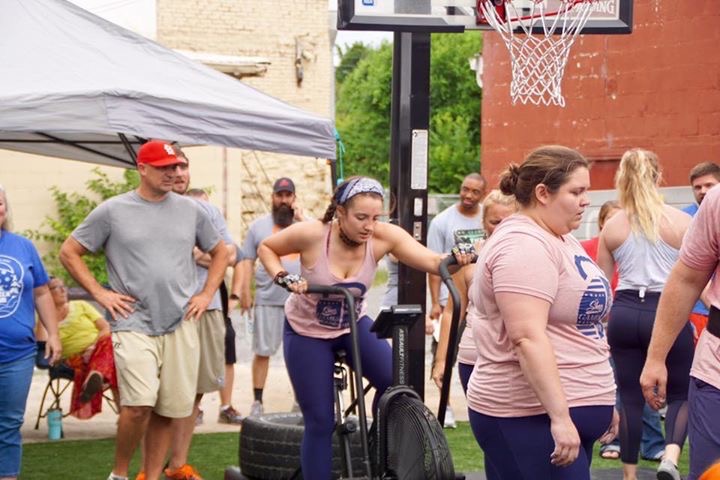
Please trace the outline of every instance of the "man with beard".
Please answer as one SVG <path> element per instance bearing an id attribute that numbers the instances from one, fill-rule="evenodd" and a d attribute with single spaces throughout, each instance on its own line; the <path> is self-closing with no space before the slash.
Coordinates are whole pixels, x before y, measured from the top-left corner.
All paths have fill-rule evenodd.
<path id="1" fill-rule="evenodd" d="M 252 365 L 252 376 L 254 399 L 249 415 L 254 416 L 262 415 L 263 411 L 262 399 L 264 386 L 268 375 L 269 359 L 279 348 L 282 340 L 284 317 L 284 305 L 289 295 L 286 290 L 275 284 L 262 265 L 258 265 L 255 272 L 255 299 L 253 303 L 250 288 L 250 279 L 257 256 L 257 248 L 264 239 L 297 221 L 304 220 L 301 209 L 295 205 L 295 186 L 291 179 L 284 177 L 274 181 L 272 197 L 272 213 L 256 219 L 250 226 L 241 249 L 240 275 L 236 275 L 233 281 L 231 299 L 240 301 L 240 308 L 245 311 L 253 308 L 254 322 L 252 347 L 255 354 Z M 291 274 L 299 274 L 299 256 L 290 255 L 282 258 L 283 268 Z"/>

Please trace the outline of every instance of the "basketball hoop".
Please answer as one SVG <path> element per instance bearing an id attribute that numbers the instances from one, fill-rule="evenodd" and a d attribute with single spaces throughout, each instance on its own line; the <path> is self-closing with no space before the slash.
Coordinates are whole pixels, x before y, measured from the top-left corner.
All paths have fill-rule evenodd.
<path id="1" fill-rule="evenodd" d="M 500 34 L 510 54 L 512 68 L 511 95 L 513 103 L 566 106 L 561 88 L 561 84 L 570 49 L 590 17 L 595 0 L 555 0 L 552 8 L 548 6 L 548 0 L 477 0 L 478 23 L 487 23 Z"/>

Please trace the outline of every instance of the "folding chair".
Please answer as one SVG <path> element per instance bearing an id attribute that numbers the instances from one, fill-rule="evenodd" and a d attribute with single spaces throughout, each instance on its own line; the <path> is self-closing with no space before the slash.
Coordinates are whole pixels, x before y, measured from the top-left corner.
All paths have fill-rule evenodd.
<path id="1" fill-rule="evenodd" d="M 36 431 L 38 429 L 41 418 L 45 418 L 49 410 L 54 409 L 58 409 L 62 412 L 61 403 L 62 395 L 72 385 L 74 377 L 74 370 L 63 363 L 53 366 L 46 367 L 41 361 L 36 361 L 37 368 L 47 368 L 49 374 L 49 378 L 42 397 L 35 426 Z M 45 409 L 45 402 L 49 392 L 51 395 L 50 402 Z M 63 414 L 63 418 L 70 414 L 68 407 L 68 412 Z"/>

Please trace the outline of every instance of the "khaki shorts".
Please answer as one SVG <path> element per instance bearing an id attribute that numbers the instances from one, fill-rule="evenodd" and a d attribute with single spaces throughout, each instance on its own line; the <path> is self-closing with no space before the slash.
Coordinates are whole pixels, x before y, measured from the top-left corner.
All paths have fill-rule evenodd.
<path id="1" fill-rule="evenodd" d="M 196 392 L 198 370 L 200 353 L 197 322 L 188 320 L 182 322 L 176 330 L 166 335 L 152 336 L 136 332 L 127 331 L 113 332 L 112 336 L 120 396 L 121 406 L 151 406 L 158 415 L 173 418 L 184 418 L 192 413 Z"/>
<path id="2" fill-rule="evenodd" d="M 224 384 L 225 358 L 225 321 L 221 310 L 208 310 L 201 316 L 198 327 L 200 346 L 200 359 L 197 383 L 197 393 L 202 394 L 220 390 Z"/>

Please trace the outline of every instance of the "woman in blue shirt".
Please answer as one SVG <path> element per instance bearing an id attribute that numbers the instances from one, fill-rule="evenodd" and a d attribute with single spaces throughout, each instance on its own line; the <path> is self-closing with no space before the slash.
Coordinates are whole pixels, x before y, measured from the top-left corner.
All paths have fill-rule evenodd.
<path id="1" fill-rule="evenodd" d="M 20 428 L 22 424 L 35 361 L 36 345 L 34 334 L 35 309 L 48 332 L 45 355 L 53 363 L 60 359 L 61 351 L 54 306 L 48 286 L 48 277 L 36 249 L 29 240 L 11 232 L 11 220 L 5 190 L 0 185 L 0 393 L 0 472 L 0 479 L 14 479 L 19 475 L 22 452 Z"/>

